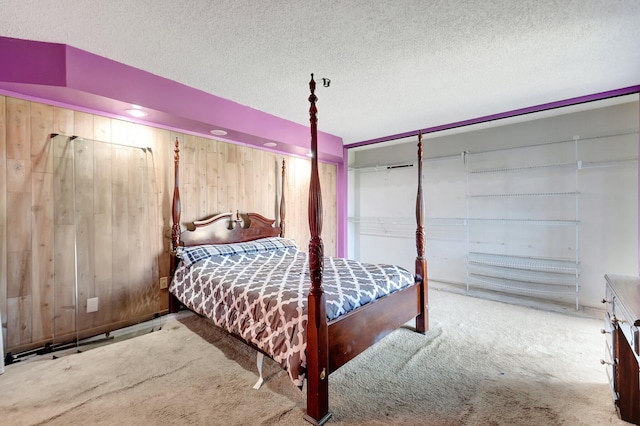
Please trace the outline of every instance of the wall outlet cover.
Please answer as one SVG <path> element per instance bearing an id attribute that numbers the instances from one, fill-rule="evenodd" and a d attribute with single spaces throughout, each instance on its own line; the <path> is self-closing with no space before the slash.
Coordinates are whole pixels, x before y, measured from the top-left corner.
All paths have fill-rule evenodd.
<path id="1" fill-rule="evenodd" d="M 96 298 L 88 298 L 87 301 L 87 313 L 95 312 L 98 311 L 99 301 L 99 297 L 94 297 Z"/>
<path id="2" fill-rule="evenodd" d="M 168 286 L 168 277 L 161 277 L 160 280 L 160 289 L 166 289 Z"/>

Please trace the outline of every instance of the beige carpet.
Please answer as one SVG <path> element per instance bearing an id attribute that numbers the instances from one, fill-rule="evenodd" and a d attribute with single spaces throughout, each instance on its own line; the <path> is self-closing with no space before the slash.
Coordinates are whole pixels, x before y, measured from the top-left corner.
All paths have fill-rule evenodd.
<path id="1" fill-rule="evenodd" d="M 431 330 L 425 337 L 401 328 L 330 376 L 330 405 L 333 425 L 586 425 L 627 424 L 617 419 L 604 368 L 599 362 L 604 352 L 604 337 L 599 333 L 602 323 L 598 320 L 542 311 L 440 291 L 430 290 Z M 0 378 L 0 423 L 8 425 L 281 425 L 303 425 L 304 394 L 292 385 L 287 376 L 278 366 L 265 360 L 266 382 L 258 392 L 251 388 L 257 379 L 254 351 L 197 317 L 191 316 L 177 321 L 167 321 L 161 330 L 66 357 L 11 364 Z"/>

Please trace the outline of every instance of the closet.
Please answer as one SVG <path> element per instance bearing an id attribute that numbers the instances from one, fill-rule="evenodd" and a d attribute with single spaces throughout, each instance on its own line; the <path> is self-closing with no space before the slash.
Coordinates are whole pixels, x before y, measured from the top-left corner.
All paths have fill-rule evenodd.
<path id="1" fill-rule="evenodd" d="M 423 182 L 426 202 L 426 250 L 431 288 L 446 287 L 470 293 L 477 293 L 525 304 L 556 304 L 566 309 L 601 308 L 602 278 L 607 271 L 636 275 L 638 268 L 638 95 L 625 97 L 523 116 L 445 132 L 424 135 L 425 151 Z M 412 227 L 415 221 L 407 207 L 413 202 L 411 177 L 416 172 L 412 156 L 417 141 L 416 137 L 379 145 L 349 149 L 349 255 L 359 260 L 398 263 L 410 270 Z"/>

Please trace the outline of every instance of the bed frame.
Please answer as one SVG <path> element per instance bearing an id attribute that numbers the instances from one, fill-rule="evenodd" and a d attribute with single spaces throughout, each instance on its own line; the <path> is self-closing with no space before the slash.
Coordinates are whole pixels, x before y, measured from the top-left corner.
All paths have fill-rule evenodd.
<path id="1" fill-rule="evenodd" d="M 324 247 L 321 237 L 322 227 L 322 202 L 318 169 L 316 84 L 311 73 L 309 103 L 312 161 L 308 208 L 309 224 L 311 236 L 308 249 L 311 281 L 311 288 L 308 296 L 307 361 L 307 411 L 304 418 L 312 424 L 322 425 L 331 417 L 328 408 L 328 375 L 388 334 L 415 318 L 415 331 L 424 334 L 428 329 L 428 289 L 426 260 L 424 256 L 424 206 L 422 190 L 422 133 L 418 134 L 418 185 L 416 205 L 416 237 L 415 284 L 357 309 L 332 321 L 327 322 L 324 292 L 322 287 Z M 174 153 L 175 179 L 172 209 L 172 244 L 173 252 L 180 244 L 185 246 L 248 241 L 269 236 L 284 236 L 285 201 L 284 192 L 285 162 L 282 166 L 282 191 L 280 207 L 280 226 L 274 226 L 275 221 L 254 213 L 240 214 L 224 213 L 193 223 L 194 229 L 181 232 L 180 223 L 179 164 L 179 144 L 176 138 Z M 175 312 L 181 307 L 180 303 L 170 293 L 170 311 Z M 176 259 L 172 255 L 172 274 L 175 269 Z"/>

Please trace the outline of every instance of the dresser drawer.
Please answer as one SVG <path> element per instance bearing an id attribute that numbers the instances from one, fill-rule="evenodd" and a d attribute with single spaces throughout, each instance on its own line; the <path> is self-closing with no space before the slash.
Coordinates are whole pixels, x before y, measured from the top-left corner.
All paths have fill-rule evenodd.
<path id="1" fill-rule="evenodd" d="M 611 353 L 611 357 L 613 357 L 613 334 L 614 326 L 612 320 L 613 317 L 607 311 L 604 315 L 604 326 L 601 332 L 605 335 L 606 346 Z"/>
<path id="2" fill-rule="evenodd" d="M 606 366 L 606 371 L 613 401 L 617 401 L 619 396 L 616 390 L 615 380 L 616 374 L 615 367 L 616 369 L 616 362 L 613 345 L 613 336 L 614 326 L 612 322 L 613 316 L 608 310 L 604 315 L 604 328 L 601 330 L 605 337 L 605 352 L 601 363 Z"/>
<path id="3" fill-rule="evenodd" d="M 640 361 L 640 337 L 638 327 L 634 324 L 635 320 L 624 308 L 616 303 L 617 302 L 614 298 L 614 307 L 615 317 L 611 318 L 611 322 L 617 326 L 622 331 L 629 346 L 634 353 L 635 357 Z"/>
<path id="4" fill-rule="evenodd" d="M 606 371 L 612 397 L 615 403 L 619 399 L 619 395 L 616 390 L 615 377 L 616 376 L 615 369 L 615 361 L 612 350 L 611 346 L 607 343 L 604 356 L 604 364 L 607 366 Z"/>
<path id="5" fill-rule="evenodd" d="M 625 337 L 637 360 L 640 362 L 640 339 L 639 332 L 637 327 L 626 323 L 620 323 L 619 326 L 623 333 L 624 333 Z"/>

